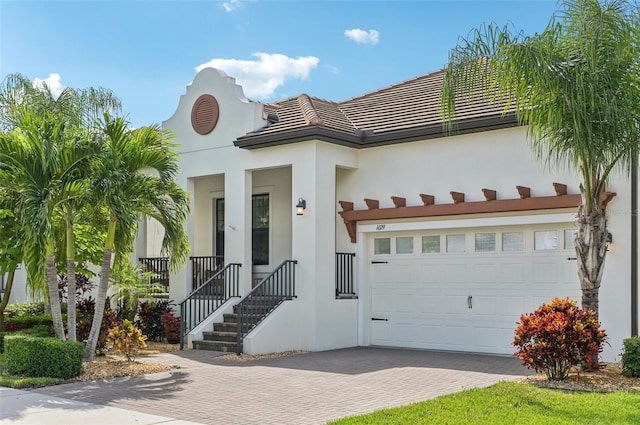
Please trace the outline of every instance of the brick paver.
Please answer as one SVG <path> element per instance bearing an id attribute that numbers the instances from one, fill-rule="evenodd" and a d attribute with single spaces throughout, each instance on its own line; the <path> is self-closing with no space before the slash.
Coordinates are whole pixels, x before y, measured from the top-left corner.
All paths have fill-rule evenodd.
<path id="1" fill-rule="evenodd" d="M 177 366 L 174 370 L 164 373 L 96 382 L 67 384 L 36 390 L 40 393 L 206 424 L 321 424 L 336 418 L 371 412 L 382 408 L 402 405 L 474 387 L 485 387 L 502 380 L 516 380 L 528 373 L 515 358 L 453 353 L 365 347 L 358 347 L 248 362 L 227 361 L 216 358 L 219 353 L 193 350 L 155 356 L 153 360 Z"/>

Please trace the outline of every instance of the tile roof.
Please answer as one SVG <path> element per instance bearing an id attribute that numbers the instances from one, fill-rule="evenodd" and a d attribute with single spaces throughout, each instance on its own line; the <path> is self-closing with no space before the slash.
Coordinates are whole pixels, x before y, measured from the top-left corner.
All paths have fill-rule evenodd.
<path id="1" fill-rule="evenodd" d="M 360 148 L 445 136 L 439 109 L 439 102 L 444 70 L 440 70 L 340 102 L 333 102 L 309 96 L 304 94 L 264 106 L 266 112 L 277 120 L 271 120 L 269 125 L 240 137 L 235 142 L 237 146 L 250 149 L 313 139 L 317 139 Z M 516 125 L 513 115 L 503 116 L 503 105 L 489 105 L 478 89 L 471 98 L 458 100 L 456 108 L 456 121 L 459 132 L 478 131 Z"/>

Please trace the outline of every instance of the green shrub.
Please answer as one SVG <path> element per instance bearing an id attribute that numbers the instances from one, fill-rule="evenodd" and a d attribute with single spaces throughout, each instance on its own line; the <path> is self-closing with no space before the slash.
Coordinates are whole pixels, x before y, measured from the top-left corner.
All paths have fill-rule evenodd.
<path id="1" fill-rule="evenodd" d="M 53 327 L 50 325 L 35 325 L 31 329 L 26 329 L 21 332 L 34 337 L 54 337 Z"/>
<path id="2" fill-rule="evenodd" d="M 554 298 L 551 302 L 544 304 L 533 313 L 522 315 L 515 331 L 515 336 L 513 344 L 519 349 L 514 355 L 518 356 L 527 367 L 546 374 L 548 379 L 555 380 L 566 379 L 571 368 L 580 364 L 597 365 L 598 354 L 602 351 L 602 347 L 607 334 L 602 330 L 594 312 L 576 307 L 578 302 L 565 299 Z"/>
<path id="3" fill-rule="evenodd" d="M 27 315 L 11 317 L 5 320 L 5 331 L 10 332 L 33 328 L 35 326 L 41 325 L 53 327 L 53 323 L 51 315 L 41 314 L 36 315 Z"/>
<path id="4" fill-rule="evenodd" d="M 623 341 L 624 349 L 622 355 L 622 371 L 625 376 L 632 377 L 640 377 L 640 337 L 631 337 Z"/>
<path id="5" fill-rule="evenodd" d="M 15 303 L 7 305 L 4 312 L 7 317 L 16 317 L 32 315 L 40 315 L 44 314 L 44 303 L 40 302 L 41 303 Z"/>
<path id="6" fill-rule="evenodd" d="M 5 332 L 0 332 L 0 354 L 4 353 L 4 337 L 8 334 Z"/>
<path id="7" fill-rule="evenodd" d="M 67 379 L 77 376 L 82 372 L 82 363 L 84 346 L 81 342 L 59 340 L 54 338 L 43 338 L 20 335 L 5 336 L 5 353 L 8 372 L 12 374 L 19 374 L 34 377 L 47 377 Z"/>

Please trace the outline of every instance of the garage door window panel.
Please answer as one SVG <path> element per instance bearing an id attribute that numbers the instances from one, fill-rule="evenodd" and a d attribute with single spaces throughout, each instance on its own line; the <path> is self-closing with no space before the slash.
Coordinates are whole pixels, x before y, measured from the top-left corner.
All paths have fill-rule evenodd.
<path id="1" fill-rule="evenodd" d="M 389 255 L 391 252 L 391 239 L 389 238 L 375 238 L 374 241 L 374 255 Z"/>
<path id="2" fill-rule="evenodd" d="M 496 233 L 475 233 L 475 252 L 479 252 L 483 253 L 490 252 L 496 252 Z"/>
<path id="3" fill-rule="evenodd" d="M 550 231 L 534 231 L 534 247 L 535 251 L 543 251 L 556 250 L 558 247 L 558 232 L 554 230 Z"/>
<path id="4" fill-rule="evenodd" d="M 396 237 L 396 254 L 412 254 L 413 252 L 413 238 L 412 236 L 410 237 Z"/>
<path id="5" fill-rule="evenodd" d="M 524 232 L 502 232 L 502 252 L 523 252 L 525 247 L 524 242 Z"/>
<path id="6" fill-rule="evenodd" d="M 564 249 L 567 250 L 574 250 L 575 248 L 575 239 L 577 234 L 577 230 L 573 229 L 565 229 L 564 232 Z"/>
<path id="7" fill-rule="evenodd" d="M 447 253 L 465 253 L 465 234 L 451 234 L 446 236 L 446 247 Z"/>
<path id="8" fill-rule="evenodd" d="M 422 237 L 422 253 L 432 254 L 435 253 L 440 253 L 441 251 L 440 243 L 441 243 L 440 239 L 440 235 L 430 235 Z"/>

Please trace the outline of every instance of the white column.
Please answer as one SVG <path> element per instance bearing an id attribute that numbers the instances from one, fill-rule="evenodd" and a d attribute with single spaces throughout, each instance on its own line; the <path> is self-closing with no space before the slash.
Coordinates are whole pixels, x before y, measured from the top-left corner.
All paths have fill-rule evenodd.
<path id="1" fill-rule="evenodd" d="M 187 259 L 187 263 L 175 273 L 170 274 L 169 299 L 174 301 L 177 304 L 187 296 L 191 290 L 192 278 L 190 261 Z M 191 209 L 192 213 L 187 217 L 186 226 L 186 230 L 189 242 L 191 253 L 194 249 L 194 238 L 195 220 L 193 212 L 195 207 L 194 196 L 194 179 L 186 179 L 186 181 L 181 182 L 181 187 L 185 188 L 191 201 Z"/>
<path id="2" fill-rule="evenodd" d="M 251 209 L 252 195 L 252 171 L 231 169 L 225 175 L 225 264 L 232 263 L 242 263 L 240 270 L 240 288 L 241 294 L 245 294 L 251 289 L 252 263 L 252 237 Z"/>

